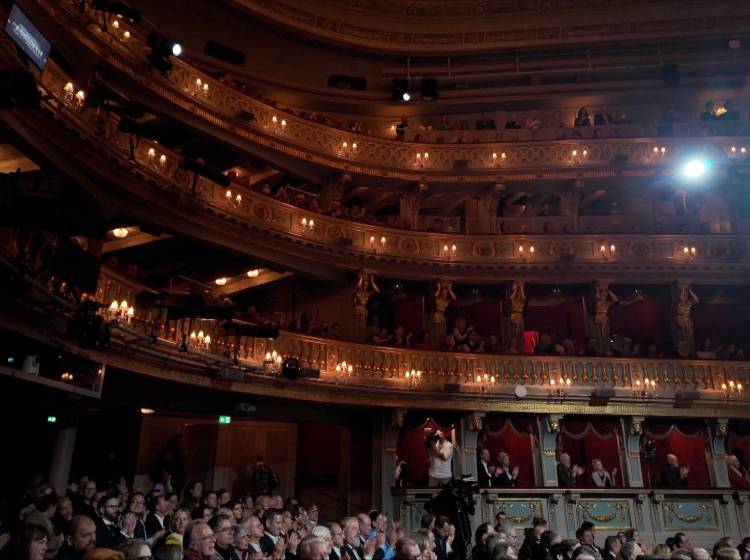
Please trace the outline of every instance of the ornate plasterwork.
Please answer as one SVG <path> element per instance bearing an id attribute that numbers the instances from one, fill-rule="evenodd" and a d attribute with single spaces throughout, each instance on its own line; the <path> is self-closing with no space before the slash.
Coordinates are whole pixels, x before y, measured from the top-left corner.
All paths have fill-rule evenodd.
<path id="1" fill-rule="evenodd" d="M 528 2 L 512 2 L 492 0 L 464 2 L 386 2 L 379 0 L 329 0 L 323 3 L 294 0 L 227 0 L 232 4 L 272 22 L 324 40 L 377 50 L 417 53 L 478 52 L 509 46 L 572 43 L 610 38 L 658 37 L 675 34 L 709 32 L 716 28 L 741 28 L 743 18 L 719 17 L 707 12 L 700 18 L 675 18 L 673 12 L 663 11 L 657 16 L 651 11 L 642 14 L 640 20 L 619 21 L 612 18 L 612 10 L 622 6 L 623 2 L 616 0 L 591 1 L 583 0 Z M 574 19 L 570 23 L 561 25 L 556 17 L 528 19 L 552 13 L 556 16 L 572 12 L 585 13 L 588 18 L 585 25 Z M 526 26 L 509 25 L 507 17 L 515 13 L 528 22 Z M 661 0 L 657 2 L 640 2 L 645 6 L 675 4 L 674 0 Z M 597 11 L 610 14 L 606 19 L 590 17 Z"/>

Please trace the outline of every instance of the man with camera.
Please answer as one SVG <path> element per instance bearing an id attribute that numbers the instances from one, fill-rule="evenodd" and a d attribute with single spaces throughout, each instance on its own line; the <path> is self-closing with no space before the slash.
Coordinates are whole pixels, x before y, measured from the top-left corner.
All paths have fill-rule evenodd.
<path id="1" fill-rule="evenodd" d="M 425 443 L 428 447 L 429 451 L 429 459 L 428 486 L 432 488 L 439 487 L 449 482 L 452 478 L 452 465 L 453 445 L 445 436 L 444 432 L 438 431 L 428 437 Z"/>

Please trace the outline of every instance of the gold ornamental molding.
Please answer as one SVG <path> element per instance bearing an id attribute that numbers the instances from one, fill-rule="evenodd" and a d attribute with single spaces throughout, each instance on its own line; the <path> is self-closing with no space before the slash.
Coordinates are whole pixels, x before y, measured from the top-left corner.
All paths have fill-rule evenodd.
<path id="1" fill-rule="evenodd" d="M 741 138 L 693 139 L 622 139 L 572 140 L 515 144 L 416 144 L 349 133 L 291 115 L 251 97 L 196 70 L 179 59 L 173 60 L 174 68 L 165 79 L 146 64 L 145 55 L 148 51 L 142 31 L 134 27 L 127 42 L 119 41 L 78 12 L 66 1 L 56 8 L 45 0 L 36 0 L 55 16 L 78 21 L 81 28 L 74 26 L 70 31 L 76 38 L 115 68 L 159 96 L 166 102 L 185 111 L 184 119 L 197 119 L 230 135 L 241 146 L 246 143 L 277 151 L 298 159 L 345 172 L 411 182 L 481 182 L 520 179 L 649 176 L 658 175 L 663 167 L 689 153 L 697 151 L 717 161 L 732 157 L 732 164 L 741 164 L 745 158 L 730 155 L 732 146 L 750 144 L 750 140 Z M 456 160 L 467 162 L 468 170 L 460 175 L 454 172 Z M 205 95 L 194 95 L 197 81 L 210 87 Z M 616 171 L 610 169 L 613 157 L 628 162 Z M 657 144 L 667 151 L 654 152 Z"/>
<path id="2" fill-rule="evenodd" d="M 237 7 L 274 24 L 324 41 L 375 51 L 413 54 L 478 53 L 500 48 L 601 42 L 604 36 L 608 41 L 667 37 L 686 33 L 713 34 L 717 28 L 741 30 L 747 19 L 740 14 L 718 16 L 707 10 L 698 17 L 675 19 L 673 7 L 680 4 L 672 0 L 655 0 L 646 4 L 639 4 L 641 20 L 614 21 L 611 14 L 623 9 L 621 1 L 605 0 L 593 6 L 584 0 L 561 2 L 503 2 L 499 1 L 467 2 L 458 0 L 446 3 L 364 1 L 360 0 L 331 0 L 318 2 L 299 0 L 224 0 L 227 4 Z M 586 24 L 581 24 L 578 18 L 562 18 L 563 15 L 580 15 L 586 14 Z M 508 22 L 525 21 L 525 26 L 509 27 Z"/>
<path id="3" fill-rule="evenodd" d="M 227 189 L 200 176 L 193 185 L 193 178 L 179 167 L 179 156 L 158 144 L 141 140 L 137 147 L 131 147 L 129 136 L 115 131 L 104 140 L 87 120 L 88 115 L 66 105 L 64 96 L 67 77 L 50 61 L 42 83 L 57 100 L 48 105 L 68 127 L 74 127 L 97 145 L 119 154 L 118 158 L 108 157 L 132 174 L 162 180 L 164 191 L 180 191 L 187 199 L 199 202 L 210 214 L 225 221 L 228 227 L 244 226 L 273 237 L 275 245 L 284 242 L 313 257 L 327 252 L 342 268 L 366 267 L 387 276 L 396 271 L 406 277 L 413 274 L 459 278 L 466 274 L 474 277 L 496 275 L 500 269 L 509 276 L 559 273 L 592 275 L 596 271 L 617 270 L 621 275 L 698 277 L 702 275 L 714 282 L 717 274 L 746 276 L 750 270 L 746 255 L 747 237 L 735 235 L 617 235 L 610 238 L 618 243 L 616 253 L 603 259 L 599 250 L 603 235 L 525 236 L 468 235 L 432 233 L 370 225 L 312 213 L 279 201 L 236 183 L 230 186 L 231 198 L 227 198 Z M 687 245 L 697 247 L 697 255 L 685 260 L 683 249 Z M 456 253 L 447 257 L 440 248 L 455 245 Z M 534 245 L 536 250 L 532 256 L 520 250 L 527 245 Z M 315 219 L 315 229 L 303 227 L 305 221 Z M 116 122 L 107 126 L 116 131 Z"/>

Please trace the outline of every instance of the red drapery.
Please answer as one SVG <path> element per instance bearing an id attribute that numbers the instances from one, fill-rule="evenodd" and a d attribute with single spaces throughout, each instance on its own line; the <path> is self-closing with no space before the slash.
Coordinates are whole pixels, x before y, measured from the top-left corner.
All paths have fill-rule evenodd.
<path id="1" fill-rule="evenodd" d="M 560 435 L 561 451 L 570 454 L 571 463 L 587 468 L 581 480 L 585 486 L 592 485 L 590 477 L 592 469 L 591 464 L 592 460 L 597 458 L 601 460 L 605 470 L 611 473 L 615 467 L 618 472 L 613 478 L 614 486 L 622 486 L 622 467 L 620 462 L 618 422 L 605 419 L 592 420 L 573 418 L 566 418 L 562 425 Z"/>
<path id="2" fill-rule="evenodd" d="M 519 466 L 519 475 L 517 481 L 517 487 L 535 487 L 533 452 L 534 454 L 534 442 L 537 430 L 536 421 L 533 417 L 488 416 L 484 419 L 481 437 L 482 447 L 489 449 L 491 460 L 494 462 L 501 451 L 508 453 L 511 466 Z"/>
<path id="3" fill-rule="evenodd" d="M 642 458 L 642 466 L 645 482 L 653 487 L 661 485 L 660 475 L 661 469 L 666 463 L 666 455 L 670 453 L 675 454 L 678 458 L 680 466 L 686 466 L 690 469 L 687 488 L 692 489 L 702 489 L 711 487 L 708 462 L 706 454 L 707 434 L 704 426 L 689 422 L 676 422 L 651 420 L 644 431 L 644 438 L 655 442 L 655 458 Z"/>
<path id="4" fill-rule="evenodd" d="M 610 333 L 631 337 L 635 342 L 654 343 L 661 350 L 669 350 L 672 346 L 671 337 L 672 333 L 670 319 L 671 308 L 669 303 L 660 300 L 649 298 L 645 298 L 627 305 L 622 304 L 613 306 L 610 310 Z"/>
<path id="5" fill-rule="evenodd" d="M 741 342 L 735 338 L 745 332 L 747 324 L 747 309 L 742 305 L 730 303 L 698 303 L 693 310 L 694 328 L 696 347 L 700 349 L 703 345 L 703 341 L 707 338 L 711 339 L 713 345 Z M 721 327 L 717 330 L 717 325 Z"/>
<path id="6" fill-rule="evenodd" d="M 393 315 L 393 331 L 399 325 L 403 326 L 407 335 L 410 331 L 413 334 L 412 343 L 418 342 L 420 336 L 424 329 L 423 321 L 424 315 L 424 301 L 422 297 L 411 297 L 391 303 L 391 308 Z"/>
<path id="7" fill-rule="evenodd" d="M 577 300 L 556 305 L 536 305 L 530 304 L 526 307 L 524 319 L 525 330 L 543 333 L 556 333 L 559 341 L 569 338 L 573 340 L 577 350 L 584 349 L 586 336 L 585 327 L 585 311 L 583 298 Z"/>
<path id="8" fill-rule="evenodd" d="M 439 430 L 451 435 L 450 438 L 455 446 L 455 431 L 451 425 L 439 425 L 433 419 L 428 417 L 424 422 L 418 425 L 406 426 L 400 430 L 397 442 L 397 458 L 407 462 L 407 483 L 426 486 L 428 475 L 428 451 L 424 445 L 426 430 Z"/>
<path id="9" fill-rule="evenodd" d="M 730 425 L 729 435 L 726 447 L 728 453 L 736 454 L 743 466 L 747 468 L 750 463 L 750 421 L 733 421 Z"/>

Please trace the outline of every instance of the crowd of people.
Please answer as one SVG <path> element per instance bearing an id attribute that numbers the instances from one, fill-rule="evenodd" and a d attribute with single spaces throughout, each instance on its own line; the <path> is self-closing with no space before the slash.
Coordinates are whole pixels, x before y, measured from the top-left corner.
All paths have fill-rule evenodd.
<path id="1" fill-rule="evenodd" d="M 450 518 L 425 512 L 418 527 L 407 536 L 397 520 L 390 520 L 386 513 L 377 509 L 323 523 L 316 505 L 270 493 L 234 497 L 228 490 L 208 490 L 198 480 L 188 483 L 181 495 L 159 482 L 147 491 L 130 488 L 123 478 L 100 485 L 85 475 L 69 486 L 65 495 L 56 496 L 50 486 L 37 477 L 23 494 L 11 534 L 0 527 L 0 558 L 12 560 L 218 560 L 462 560 L 467 557 L 460 549 L 471 550 L 471 560 L 634 560 L 640 557 L 676 560 L 750 560 L 750 537 L 735 546 L 730 537 L 721 538 L 710 551 L 692 546 L 688 536 L 681 532 L 652 548 L 643 542 L 637 530 L 631 529 L 606 537 L 603 548 L 597 546 L 594 523 L 586 522 L 576 531 L 575 539 L 566 539 L 548 528 L 546 520 L 535 517 L 520 543 L 516 529 L 503 511 L 496 513 L 495 524 L 481 523 L 474 532 L 474 542 L 463 542 Z M 504 453 L 492 467 L 484 450 L 480 458 L 487 477 L 499 486 L 513 486 L 519 468 L 511 468 Z"/>

